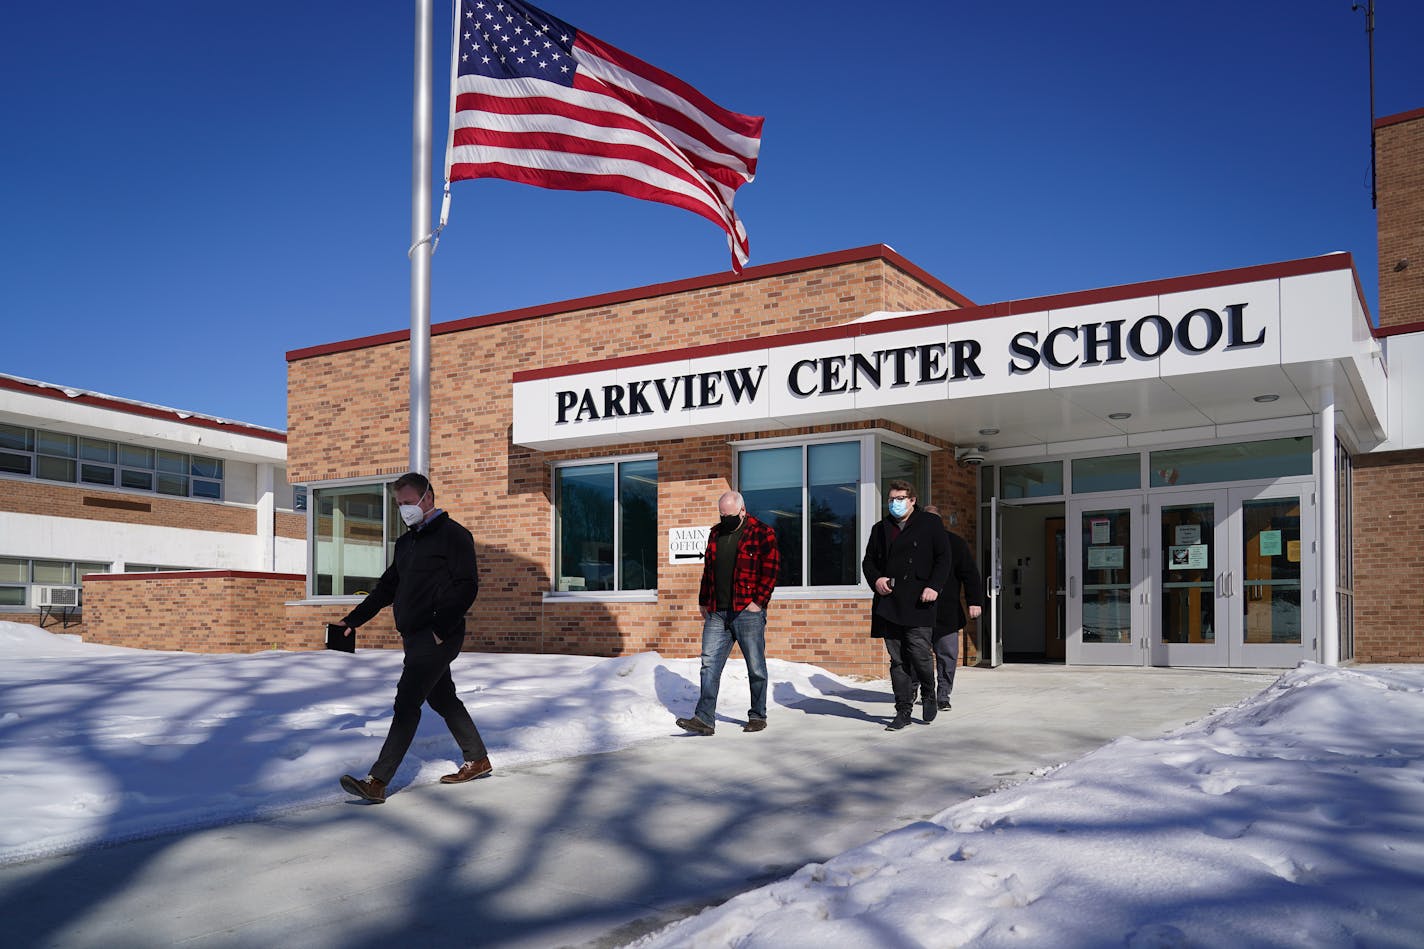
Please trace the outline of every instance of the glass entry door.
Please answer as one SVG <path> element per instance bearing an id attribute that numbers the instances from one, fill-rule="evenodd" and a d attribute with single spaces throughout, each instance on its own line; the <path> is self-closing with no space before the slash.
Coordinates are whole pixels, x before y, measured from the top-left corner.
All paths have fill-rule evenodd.
<path id="1" fill-rule="evenodd" d="M 1101 496 L 1071 504 L 1068 516 L 1068 620 L 1067 661 L 1071 663 L 1118 665 L 1141 665 L 1149 658 L 1143 640 L 1145 587 L 1141 573 L 1143 541 L 1141 525 L 1142 494 L 1136 493 L 1115 498 Z"/>
<path id="2" fill-rule="evenodd" d="M 1227 666 L 1228 614 L 1223 607 L 1230 573 L 1226 561 L 1229 557 L 1228 521 L 1232 506 L 1226 490 L 1166 495 L 1151 500 L 1152 537 L 1149 569 L 1154 579 L 1150 598 L 1152 619 L 1151 662 L 1155 665 L 1188 666 Z"/>
<path id="3" fill-rule="evenodd" d="M 1231 665 L 1254 667 L 1287 667 L 1318 655 L 1315 565 L 1314 495 L 1309 485 L 1253 491 L 1241 488 L 1231 493 L 1238 512 L 1230 531 L 1234 557 L 1225 584 L 1230 633 Z"/>

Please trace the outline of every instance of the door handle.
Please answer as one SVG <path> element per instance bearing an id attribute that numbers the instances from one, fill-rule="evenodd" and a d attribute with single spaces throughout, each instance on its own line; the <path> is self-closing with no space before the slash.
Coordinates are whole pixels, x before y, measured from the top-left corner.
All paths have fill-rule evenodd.
<path id="1" fill-rule="evenodd" d="M 1076 597 L 1076 575 L 1070 575 L 1068 586 L 1068 596 L 1071 598 Z"/>
<path id="2" fill-rule="evenodd" d="M 1227 573 L 1227 589 L 1226 594 L 1228 598 L 1234 596 L 1234 570 Z"/>

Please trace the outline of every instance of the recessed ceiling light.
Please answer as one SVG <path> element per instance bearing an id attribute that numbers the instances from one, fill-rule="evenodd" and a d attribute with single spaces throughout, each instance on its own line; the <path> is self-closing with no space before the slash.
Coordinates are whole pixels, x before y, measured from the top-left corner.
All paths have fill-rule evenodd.
<path id="1" fill-rule="evenodd" d="M 1114 420 L 1125 420 L 1131 418 L 1132 413 L 1128 412 L 1115 412 L 1109 414 L 1107 418 Z"/>
<path id="2" fill-rule="evenodd" d="M 992 436 L 1000 433 L 1000 429 L 996 428 L 984 428 L 977 431 L 980 436 Z"/>
<path id="3" fill-rule="evenodd" d="M 1279 395 L 1275 394 L 1265 394 L 1256 396 L 1253 400 L 1258 403 L 1271 403 L 1276 401 L 1279 399 Z"/>

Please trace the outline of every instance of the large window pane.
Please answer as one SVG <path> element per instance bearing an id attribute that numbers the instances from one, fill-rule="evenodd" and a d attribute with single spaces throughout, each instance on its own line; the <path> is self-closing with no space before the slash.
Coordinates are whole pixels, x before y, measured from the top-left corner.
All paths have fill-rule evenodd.
<path id="1" fill-rule="evenodd" d="M 188 478 L 170 474 L 159 474 L 157 482 L 157 492 L 163 494 L 184 497 L 188 497 Z"/>
<path id="2" fill-rule="evenodd" d="M 151 469 L 155 467 L 155 453 L 153 449 L 139 447 L 127 445 L 119 445 L 118 450 L 120 464 L 127 467 Z"/>
<path id="3" fill-rule="evenodd" d="M 562 467 L 555 471 L 555 489 L 558 526 L 555 562 L 556 589 L 560 591 L 606 591 L 614 589 L 615 579 L 614 556 L 614 531 L 615 465 L 608 464 Z"/>
<path id="4" fill-rule="evenodd" d="M 159 450 L 157 454 L 158 458 L 158 471 L 187 476 L 189 467 L 187 454 Z"/>
<path id="5" fill-rule="evenodd" d="M 10 449 L 18 451 L 33 451 L 35 447 L 35 439 L 34 430 L 8 424 L 0 424 L 0 448 Z"/>
<path id="6" fill-rule="evenodd" d="M 18 454 L 7 452 L 0 452 L 0 472 L 26 475 L 30 475 L 32 470 L 32 457 L 28 455 Z"/>
<path id="7" fill-rule="evenodd" d="M 33 564 L 32 577 L 34 583 L 52 585 L 73 585 L 73 564 L 68 562 L 36 560 Z"/>
<path id="8" fill-rule="evenodd" d="M 142 490 L 153 490 L 154 485 L 153 481 L 154 475 L 149 471 L 142 471 L 122 470 L 121 475 L 121 486 L 126 488 Z"/>
<path id="9" fill-rule="evenodd" d="M 1244 574 L 1240 599 L 1244 622 L 1245 643 L 1300 643 L 1302 636 L 1302 589 L 1301 576 L 1302 554 L 1300 532 L 1301 507 L 1299 497 L 1247 501 L 1242 504 Z"/>
<path id="10" fill-rule="evenodd" d="M 12 606 L 21 607 L 26 606 L 26 599 L 27 587 L 8 587 L 0 586 L 0 606 Z"/>
<path id="11" fill-rule="evenodd" d="M 1087 493 L 1136 489 L 1140 487 L 1140 456 L 1136 453 L 1071 460 L 1072 487 L 1073 493 Z"/>
<path id="12" fill-rule="evenodd" d="M 356 485 L 313 490 L 317 510 L 314 516 L 314 592 L 318 595 L 356 595 L 370 592 L 386 567 L 384 485 Z"/>
<path id="13" fill-rule="evenodd" d="M 15 558 L 0 558 L 0 582 L 17 583 L 29 583 L 29 565 L 27 560 Z"/>
<path id="14" fill-rule="evenodd" d="M 40 453 L 70 458 L 74 458 L 76 454 L 76 438 L 72 436 L 42 431 L 37 432 L 36 445 L 37 449 Z"/>
<path id="15" fill-rule="evenodd" d="M 194 478 L 223 479 L 223 463 L 220 459 L 196 456 L 191 456 L 190 467 L 190 473 Z"/>
<path id="16" fill-rule="evenodd" d="M 809 583 L 813 585 L 840 585 L 856 583 L 860 556 L 857 509 L 860 462 L 860 443 L 821 444 L 807 447 L 810 516 L 808 559 L 809 563 Z"/>
<path id="17" fill-rule="evenodd" d="M 880 500 L 884 502 L 888 494 L 888 485 L 893 480 L 905 480 L 913 486 L 915 495 L 921 505 L 928 503 L 928 469 L 927 458 L 923 455 L 889 443 L 881 443 L 880 448 Z"/>
<path id="18" fill-rule="evenodd" d="M 1061 461 L 1005 466 L 1001 468 L 1000 481 L 1001 499 L 1019 499 L 1063 495 L 1063 465 Z"/>
<path id="19" fill-rule="evenodd" d="M 657 577 L 660 549 L 657 527 L 657 461 L 647 460 L 619 464 L 619 507 L 621 518 L 621 590 L 652 590 L 657 588 Z"/>
<path id="20" fill-rule="evenodd" d="M 91 573 L 106 573 L 109 569 L 110 564 L 95 562 L 77 562 L 75 565 L 75 572 L 77 577 L 81 578 Z"/>
<path id="21" fill-rule="evenodd" d="M 115 464 L 117 452 L 115 443 L 88 438 L 80 438 L 79 456 L 82 460 L 110 464 Z"/>
<path id="22" fill-rule="evenodd" d="M 738 487 L 749 513 L 772 527 L 776 533 L 781 561 L 779 585 L 798 586 L 804 583 L 802 555 L 803 489 L 803 446 L 788 447 L 742 451 L 738 457 Z"/>
<path id="23" fill-rule="evenodd" d="M 192 483 L 191 496 L 199 498 L 222 500 L 222 482 L 194 479 Z"/>
<path id="24" fill-rule="evenodd" d="M 75 481 L 75 461 L 42 455 L 36 458 L 36 476 L 42 479 L 72 483 Z"/>
<path id="25" fill-rule="evenodd" d="M 85 483 L 112 486 L 115 482 L 115 469 L 111 467 L 85 463 L 80 466 L 81 471 L 80 480 Z"/>
<path id="26" fill-rule="evenodd" d="M 1207 446 L 1151 452 L 1149 467 L 1152 487 L 1273 478 L 1312 474 L 1312 441 L 1309 435 L 1263 441 Z"/>

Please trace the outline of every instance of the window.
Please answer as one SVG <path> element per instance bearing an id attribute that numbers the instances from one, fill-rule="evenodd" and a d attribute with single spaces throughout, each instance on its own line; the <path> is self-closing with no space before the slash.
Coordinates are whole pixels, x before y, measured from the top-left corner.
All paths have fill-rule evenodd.
<path id="1" fill-rule="evenodd" d="M 1125 454 L 1092 458 L 1075 459 L 1071 461 L 1072 489 L 1074 493 L 1086 493 L 1138 489 L 1141 483 L 1140 474 L 1140 457 L 1138 453 Z"/>
<path id="2" fill-rule="evenodd" d="M 85 484 L 220 501 L 224 493 L 224 463 L 221 459 L 130 445 L 99 439 L 0 424 L 0 474 L 16 475 L 72 484 Z"/>
<path id="3" fill-rule="evenodd" d="M 0 561 L 0 608 L 8 608 L 12 610 L 37 609 L 31 606 L 31 587 L 36 585 L 53 586 L 80 586 L 83 577 L 88 574 L 107 572 L 109 564 L 97 562 L 82 562 L 3 557 Z"/>
<path id="4" fill-rule="evenodd" d="M 929 494 L 927 457 L 923 455 L 891 443 L 884 442 L 880 443 L 880 497 L 882 501 L 886 498 L 890 481 L 895 480 L 905 480 L 913 486 L 916 498 L 920 499 L 920 504 L 927 504 Z"/>
<path id="5" fill-rule="evenodd" d="M 588 464 L 563 465 L 554 470 L 556 537 L 554 575 L 556 592 L 656 590 L 661 552 L 657 532 L 657 463 L 655 459 L 631 459 Z"/>
<path id="6" fill-rule="evenodd" d="M 1277 478 L 1312 474 L 1312 440 L 1308 435 L 1262 441 L 1208 446 L 1151 452 L 1149 466 L 1152 487 Z"/>
<path id="7" fill-rule="evenodd" d="M 861 547 L 859 508 L 862 441 L 857 440 L 741 450 L 738 455 L 737 485 L 751 514 L 775 529 L 781 556 L 780 586 L 824 586 L 858 584 Z"/>
<path id="8" fill-rule="evenodd" d="M 1000 473 L 1001 499 L 1020 499 L 1063 495 L 1063 463 L 1058 461 L 1007 466 L 1002 467 Z"/>
<path id="9" fill-rule="evenodd" d="M 369 593 L 389 563 L 400 525 L 397 504 L 390 498 L 387 483 L 313 488 L 311 563 L 312 596 L 349 596 Z"/>

